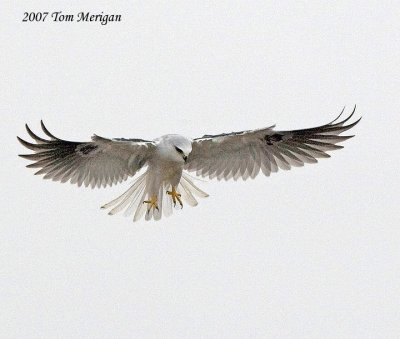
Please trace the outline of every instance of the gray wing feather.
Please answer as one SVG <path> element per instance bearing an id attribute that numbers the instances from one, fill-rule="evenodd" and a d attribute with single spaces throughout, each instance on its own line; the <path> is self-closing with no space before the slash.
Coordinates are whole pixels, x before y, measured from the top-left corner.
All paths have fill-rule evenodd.
<path id="1" fill-rule="evenodd" d="M 29 168 L 41 168 L 35 174 L 40 175 L 44 175 L 44 179 L 51 179 L 54 181 L 59 181 L 63 183 L 69 181 L 74 184 L 96 187 L 112 185 L 127 179 L 130 176 L 132 176 L 146 164 L 154 148 L 154 142 L 138 139 L 108 139 L 94 135 L 91 142 L 75 142 L 63 140 L 56 137 L 50 133 L 41 121 L 41 126 L 44 133 L 50 140 L 44 139 L 38 136 L 26 125 L 27 132 L 36 143 L 31 143 L 17 137 L 21 144 L 35 153 L 29 154 L 22 154 L 19 156 L 35 162 L 26 166 Z"/>
<path id="2" fill-rule="evenodd" d="M 318 127 L 288 131 L 275 131 L 273 126 L 262 129 L 213 135 L 206 135 L 193 141 L 192 149 L 184 169 L 194 171 L 200 176 L 227 180 L 231 178 L 235 180 L 241 178 L 245 180 L 249 177 L 253 178 L 261 171 L 264 175 L 269 176 L 271 172 L 276 172 L 280 169 L 288 171 L 292 167 L 304 166 L 304 163 L 316 163 L 318 158 L 327 158 L 331 156 L 325 152 L 344 148 L 337 144 L 354 136 L 344 136 L 340 134 L 355 126 L 361 119 L 349 124 L 345 125 L 354 114 L 356 106 L 352 113 L 342 121 L 337 122 L 344 110 L 340 114 L 336 119 L 329 123 Z"/>

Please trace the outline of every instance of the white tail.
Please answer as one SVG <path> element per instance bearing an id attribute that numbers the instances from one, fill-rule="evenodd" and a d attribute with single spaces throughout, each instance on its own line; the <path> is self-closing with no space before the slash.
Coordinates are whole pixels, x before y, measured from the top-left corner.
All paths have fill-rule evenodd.
<path id="1" fill-rule="evenodd" d="M 167 195 L 165 191 L 172 191 L 171 185 L 164 182 L 158 183 L 150 178 L 147 171 L 136 179 L 130 188 L 117 198 L 100 207 L 104 209 L 112 208 L 108 214 L 113 215 L 124 210 L 124 215 L 127 216 L 134 214 L 133 221 L 138 221 L 144 214 L 146 220 L 160 220 L 163 215 L 167 217 L 171 215 L 173 210 L 173 202 L 171 196 Z M 181 195 L 183 202 L 195 207 L 198 203 L 195 197 L 202 198 L 208 197 L 208 194 L 198 188 L 193 182 L 191 177 L 187 173 L 182 173 L 181 180 L 176 189 Z M 144 203 L 145 200 L 150 200 L 153 195 L 157 194 L 158 209 L 153 208 L 149 209 L 147 204 Z"/>

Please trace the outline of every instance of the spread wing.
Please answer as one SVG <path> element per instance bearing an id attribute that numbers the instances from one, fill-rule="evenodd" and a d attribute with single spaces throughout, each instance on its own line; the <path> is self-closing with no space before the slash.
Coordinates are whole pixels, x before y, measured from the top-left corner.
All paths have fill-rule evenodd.
<path id="1" fill-rule="evenodd" d="M 341 121 L 337 122 L 342 113 L 332 122 L 315 128 L 286 131 L 275 131 L 273 126 L 262 129 L 215 135 L 206 135 L 200 138 L 194 139 L 191 152 L 184 168 L 189 171 L 196 171 L 196 175 L 207 177 L 227 180 L 231 178 L 236 180 L 240 177 L 245 180 L 249 177 L 254 178 L 261 170 L 267 177 L 272 172 L 277 172 L 279 168 L 285 170 L 289 170 L 291 166 L 298 167 L 302 166 L 306 163 L 316 163 L 318 158 L 325 158 L 330 157 L 326 152 L 342 148 L 344 147 L 336 144 L 342 142 L 353 136 L 341 136 L 340 134 L 356 125 L 361 118 L 351 124 L 345 125 L 355 112 L 355 107 L 350 116 Z"/>
<path id="2" fill-rule="evenodd" d="M 41 168 L 36 174 L 44 174 L 44 179 L 51 179 L 55 181 L 65 182 L 70 181 L 74 184 L 96 187 L 111 185 L 126 180 L 129 176 L 133 176 L 138 170 L 144 166 L 151 155 L 154 148 L 153 142 L 139 139 L 108 139 L 94 135 L 91 142 L 75 142 L 63 140 L 56 137 L 49 132 L 41 121 L 41 126 L 43 131 L 50 140 L 43 139 L 32 132 L 26 124 L 26 129 L 28 133 L 36 143 L 30 143 L 18 137 L 20 144 L 35 152 L 31 154 L 23 154 L 19 156 L 35 162 L 26 166 L 30 168 Z"/>

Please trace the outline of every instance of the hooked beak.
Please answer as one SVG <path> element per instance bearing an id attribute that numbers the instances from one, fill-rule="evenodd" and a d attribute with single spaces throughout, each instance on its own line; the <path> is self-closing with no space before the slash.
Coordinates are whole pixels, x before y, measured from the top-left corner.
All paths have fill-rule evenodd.
<path id="1" fill-rule="evenodd" d="M 188 157 L 184 155 L 183 158 L 183 159 L 186 164 L 187 160 Z"/>

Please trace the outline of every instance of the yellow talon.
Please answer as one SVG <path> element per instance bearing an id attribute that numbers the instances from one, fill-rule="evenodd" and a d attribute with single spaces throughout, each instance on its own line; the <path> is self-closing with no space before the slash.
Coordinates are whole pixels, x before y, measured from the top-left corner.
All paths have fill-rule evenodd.
<path id="1" fill-rule="evenodd" d="M 152 196 L 150 200 L 143 201 L 143 203 L 144 203 L 148 204 L 148 208 L 147 210 L 148 212 L 153 208 L 157 210 L 157 211 L 159 210 L 157 200 L 157 196 L 153 195 L 155 196 Z"/>
<path id="2" fill-rule="evenodd" d="M 181 194 L 176 191 L 175 186 L 174 188 L 173 186 L 172 191 L 167 191 L 167 194 L 171 196 L 175 207 L 176 205 L 176 201 L 178 201 L 181 207 L 182 208 L 183 208 L 183 204 L 181 198 Z"/>

